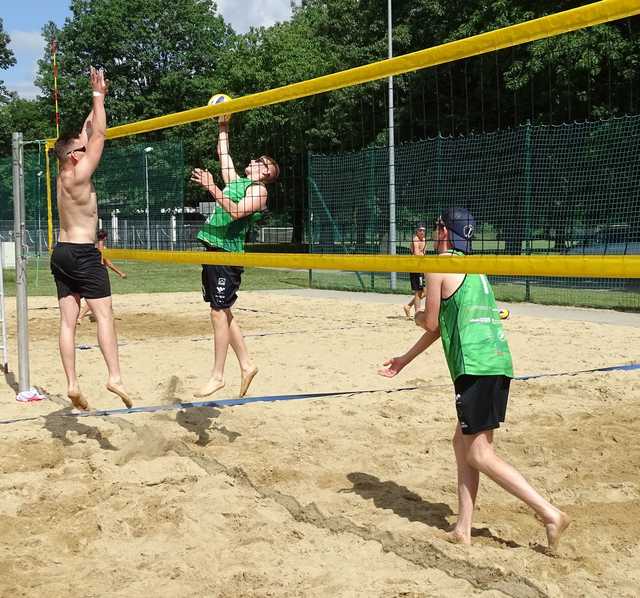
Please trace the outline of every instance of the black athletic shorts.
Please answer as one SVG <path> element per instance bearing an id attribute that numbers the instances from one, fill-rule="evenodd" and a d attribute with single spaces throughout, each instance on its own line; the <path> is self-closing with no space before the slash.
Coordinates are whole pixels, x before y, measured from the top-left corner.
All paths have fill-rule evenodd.
<path id="1" fill-rule="evenodd" d="M 212 309 L 222 309 L 231 308 L 237 300 L 237 295 L 241 282 L 241 276 L 244 270 L 243 267 L 218 265 L 209 265 L 203 264 L 202 269 L 202 292 L 204 301 L 209 303 Z M 222 249 L 206 246 L 207 251 L 223 251 Z"/>
<path id="2" fill-rule="evenodd" d="M 508 399 L 509 389 L 511 379 L 503 375 L 487 376 L 463 375 L 458 377 L 454 383 L 456 398 L 456 409 L 459 423 L 463 434 L 476 434 L 483 431 L 499 428 L 502 421 L 504 423 Z"/>
<path id="3" fill-rule="evenodd" d="M 58 242 L 54 247 L 51 257 L 50 267 L 56 283 L 58 299 L 74 294 L 87 299 L 97 299 L 111 296 L 110 282 L 107 269 L 102 262 L 101 253 L 93 243 L 66 243 Z"/>
<path id="4" fill-rule="evenodd" d="M 410 273 L 410 282 L 412 291 L 417 292 L 423 290 L 425 286 L 424 279 L 424 275 L 421 273 Z"/>

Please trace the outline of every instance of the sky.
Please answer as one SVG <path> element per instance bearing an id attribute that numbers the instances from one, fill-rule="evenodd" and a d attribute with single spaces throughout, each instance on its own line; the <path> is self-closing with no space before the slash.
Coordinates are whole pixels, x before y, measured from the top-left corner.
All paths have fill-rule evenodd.
<path id="1" fill-rule="evenodd" d="M 0 78 L 9 90 L 16 91 L 22 98 L 33 99 L 39 91 L 33 84 L 37 68 L 37 60 L 43 57 L 44 42 L 41 36 L 41 30 L 45 23 L 52 21 L 61 27 L 66 17 L 70 15 L 68 0 L 3 0 L 0 10 L 0 17 L 3 21 L 3 29 L 11 38 L 10 48 L 14 51 L 17 63 L 14 67 L 0 72 Z M 269 26 L 277 22 L 286 20 L 291 17 L 290 0 L 217 0 L 218 11 L 237 32 L 244 33 L 252 26 Z"/>

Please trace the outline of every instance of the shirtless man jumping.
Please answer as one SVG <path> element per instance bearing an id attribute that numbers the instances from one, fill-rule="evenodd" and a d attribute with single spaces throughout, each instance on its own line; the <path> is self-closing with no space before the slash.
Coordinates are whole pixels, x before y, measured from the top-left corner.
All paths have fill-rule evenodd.
<path id="1" fill-rule="evenodd" d="M 116 333 L 112 309 L 111 289 L 107 272 L 95 243 L 98 213 L 96 195 L 91 178 L 101 159 L 106 135 L 106 117 L 104 102 L 107 89 L 103 71 L 91 67 L 90 77 L 93 94 L 93 107 L 80 133 L 61 136 L 55 144 L 55 151 L 59 161 L 59 173 L 57 179 L 57 202 L 60 221 L 60 234 L 51 256 L 51 270 L 56 283 L 60 312 L 60 330 L 59 341 L 60 353 L 67 381 L 67 395 L 76 408 L 86 410 L 90 408 L 79 387 L 75 361 L 75 333 L 81 298 L 85 298 L 96 318 L 98 342 L 108 369 L 107 389 L 121 398 L 128 408 L 133 405 L 121 379 Z"/>

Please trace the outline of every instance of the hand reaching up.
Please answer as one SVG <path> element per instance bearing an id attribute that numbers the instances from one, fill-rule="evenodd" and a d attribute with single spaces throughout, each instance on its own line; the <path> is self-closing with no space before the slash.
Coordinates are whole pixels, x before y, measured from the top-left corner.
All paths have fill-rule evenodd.
<path id="1" fill-rule="evenodd" d="M 108 90 L 108 83 L 105 79 L 103 69 L 95 69 L 95 67 L 91 66 L 90 71 L 90 77 L 92 90 L 103 95 L 103 96 L 107 94 Z"/>

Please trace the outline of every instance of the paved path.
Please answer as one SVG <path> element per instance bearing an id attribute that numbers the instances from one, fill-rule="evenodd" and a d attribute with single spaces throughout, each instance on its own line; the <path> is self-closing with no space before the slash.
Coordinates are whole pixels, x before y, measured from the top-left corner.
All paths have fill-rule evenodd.
<path id="1" fill-rule="evenodd" d="M 623 326 L 640 327 L 640 313 L 622 312 L 612 310 L 544 305 L 529 303 L 514 303 L 498 302 L 500 307 L 507 307 L 514 314 L 563 320 L 582 321 Z M 312 298 L 327 298 L 360 302 L 395 304 L 399 306 L 408 301 L 409 297 L 395 294 L 339 291 L 316 289 L 285 289 L 281 290 L 258 291 L 262 293 L 279 294 Z"/>

